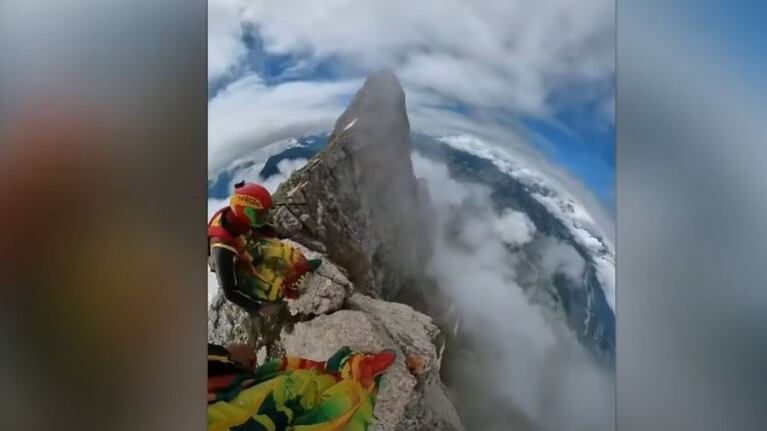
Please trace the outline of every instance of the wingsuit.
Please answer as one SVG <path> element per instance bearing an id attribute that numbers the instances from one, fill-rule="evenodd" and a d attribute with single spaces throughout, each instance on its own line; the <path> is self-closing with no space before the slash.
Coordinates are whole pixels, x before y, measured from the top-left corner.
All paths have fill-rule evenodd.
<path id="1" fill-rule="evenodd" d="M 249 371 L 230 358 L 225 350 L 219 346 L 209 345 L 208 368 L 208 431 L 252 431 L 259 430 L 282 431 L 365 431 L 372 422 L 377 388 L 381 375 L 395 360 L 394 352 L 386 351 L 375 354 L 354 352 L 347 347 L 342 348 L 324 363 L 297 357 L 283 357 L 267 362 L 253 371 Z"/>

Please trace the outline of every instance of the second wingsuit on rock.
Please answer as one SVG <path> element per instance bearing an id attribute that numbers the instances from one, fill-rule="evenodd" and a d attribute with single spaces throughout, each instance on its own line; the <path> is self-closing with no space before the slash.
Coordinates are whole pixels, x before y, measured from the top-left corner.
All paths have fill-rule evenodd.
<path id="1" fill-rule="evenodd" d="M 281 431 L 366 431 L 372 422 L 376 393 L 381 374 L 395 361 L 395 353 L 388 351 L 372 354 L 355 352 L 348 348 L 342 348 L 326 361 L 322 362 L 294 357 L 284 357 L 270 360 L 254 370 L 251 361 L 233 346 L 226 349 L 221 346 L 208 344 L 208 420 L 207 427 L 209 431 L 258 431 L 262 430 Z"/>

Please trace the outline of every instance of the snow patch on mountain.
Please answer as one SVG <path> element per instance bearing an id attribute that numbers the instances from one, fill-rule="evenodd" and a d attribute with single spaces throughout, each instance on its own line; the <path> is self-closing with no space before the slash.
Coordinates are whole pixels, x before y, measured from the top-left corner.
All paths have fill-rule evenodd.
<path id="1" fill-rule="evenodd" d="M 357 122 L 357 118 L 355 118 L 341 131 L 346 131 L 353 127 L 356 122 Z"/>

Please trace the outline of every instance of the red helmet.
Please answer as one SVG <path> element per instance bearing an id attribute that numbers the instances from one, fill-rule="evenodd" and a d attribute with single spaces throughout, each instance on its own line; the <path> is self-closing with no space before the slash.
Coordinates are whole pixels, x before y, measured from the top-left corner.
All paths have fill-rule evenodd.
<path id="1" fill-rule="evenodd" d="M 230 199 L 230 207 L 236 217 L 245 223 L 252 227 L 262 227 L 266 222 L 269 215 L 269 211 L 272 207 L 272 197 L 268 190 L 262 186 L 254 183 L 246 183 L 242 182 L 235 184 L 235 192 Z"/>

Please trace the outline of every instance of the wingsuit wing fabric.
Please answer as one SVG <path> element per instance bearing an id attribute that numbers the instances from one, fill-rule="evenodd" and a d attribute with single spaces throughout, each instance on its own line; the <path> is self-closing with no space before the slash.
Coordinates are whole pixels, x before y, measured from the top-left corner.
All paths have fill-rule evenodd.
<path id="1" fill-rule="evenodd" d="M 345 347 L 325 363 L 294 357 L 287 357 L 267 362 L 252 373 L 244 373 L 232 381 L 230 387 L 220 389 L 208 409 L 208 431 L 245 431 L 258 430 L 281 431 L 365 431 L 372 422 L 377 381 L 368 381 L 371 376 L 382 374 L 394 360 L 394 354 L 387 351 L 374 355 L 353 352 Z"/>
<path id="2" fill-rule="evenodd" d="M 292 430 L 299 431 L 365 431 L 372 421 L 375 398 L 357 383 L 349 380 L 342 380 L 323 392 L 321 404 L 297 418 L 292 424 Z"/>
<path id="3" fill-rule="evenodd" d="M 298 297 L 297 284 L 303 275 L 307 273 L 311 268 L 305 256 L 296 248 L 275 238 L 261 238 L 251 241 L 248 245 L 247 251 L 252 257 L 252 263 L 246 262 L 238 266 L 238 279 L 245 289 L 249 290 L 255 296 L 261 300 L 269 302 L 279 301 L 282 297 L 293 298 Z"/>

